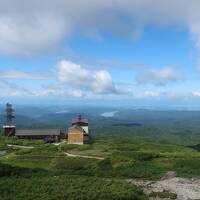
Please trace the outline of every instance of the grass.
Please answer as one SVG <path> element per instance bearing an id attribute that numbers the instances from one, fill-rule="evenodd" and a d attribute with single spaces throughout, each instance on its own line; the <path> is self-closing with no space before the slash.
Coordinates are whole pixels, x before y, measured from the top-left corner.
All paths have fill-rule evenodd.
<path id="1" fill-rule="evenodd" d="M 107 165 L 105 161 L 100 163 L 98 161 L 90 159 L 72 158 L 66 156 L 59 150 L 61 149 L 57 146 L 45 144 L 41 145 L 35 144 L 33 149 L 29 149 L 6 147 L 8 154 L 0 158 L 0 192 L 1 194 L 0 199 L 5 200 L 12 200 L 13 196 L 17 200 L 27 199 L 28 200 L 38 200 L 42 199 L 47 200 L 58 200 L 62 199 L 77 200 L 81 199 L 85 200 L 118 199 L 143 200 L 147 199 L 141 190 L 130 184 L 125 181 L 114 180 L 111 178 L 91 177 L 97 172 L 97 168 L 100 171 L 106 169 Z"/>
<path id="2" fill-rule="evenodd" d="M 0 149 L 6 148 L 7 146 L 7 144 L 18 145 L 26 146 L 30 146 L 34 145 L 35 146 L 39 145 L 43 145 L 44 141 L 42 140 L 23 140 L 21 139 L 19 140 L 15 138 L 2 136 L 0 132 Z"/>
<path id="3" fill-rule="evenodd" d="M 40 168 L 49 169 L 51 161 L 59 152 L 56 146 L 47 144 L 38 145 L 37 142 L 33 149 L 27 149 L 12 147 L 7 148 L 10 153 L 0 159 L 1 162 L 6 164 L 10 164 L 14 166 L 24 167 L 33 168 Z"/>
<path id="4" fill-rule="evenodd" d="M 200 176 L 200 152 L 194 148 L 178 145 L 156 143 L 143 140 L 137 140 L 132 138 L 122 139 L 96 139 L 91 144 L 81 145 L 69 145 L 63 142 L 59 147 L 52 144 L 45 144 L 40 141 L 16 141 L 9 138 L 0 137 L 0 141 L 1 149 L 7 149 L 7 154 L 0 158 L 0 190 L 0 192 L 4 195 L 0 197 L 6 200 L 12 199 L 10 194 L 15 196 L 16 200 L 25 198 L 27 191 L 31 191 L 29 199 L 78 199 L 75 194 L 80 194 L 85 199 L 145 199 L 141 192 L 134 187 L 126 183 L 126 179 L 133 178 L 151 179 L 154 180 L 159 178 L 168 171 L 176 171 L 178 176 L 187 177 Z M 100 160 L 72 157 L 68 157 L 62 152 L 67 152 L 82 155 L 99 156 L 104 157 L 104 160 Z M 18 144 L 29 145 L 35 147 L 31 149 L 8 147 L 5 142 L 14 142 Z M 47 197 L 44 194 L 48 192 L 51 195 Z M 16 187 L 11 187 L 12 184 Z"/>
<path id="5" fill-rule="evenodd" d="M 33 168 L 40 168 L 48 170 L 64 171 L 69 174 L 83 174 L 93 176 L 128 178 L 141 178 L 156 179 L 162 176 L 166 171 L 176 171 L 179 176 L 187 177 L 198 176 L 200 175 L 200 170 L 198 166 L 200 165 L 200 152 L 194 149 L 185 146 L 147 142 L 143 140 L 125 139 L 106 139 L 108 140 L 96 139 L 93 143 L 84 145 L 69 145 L 65 142 L 58 147 L 51 144 L 41 144 L 37 142 L 34 144 L 32 140 L 33 149 L 28 149 L 10 148 L 6 147 L 9 152 L 6 156 L 0 158 L 0 161 L 5 164 L 9 164 L 13 166 Z M 71 158 L 63 154 L 63 151 L 80 155 L 100 156 L 106 159 L 102 161 L 83 158 Z"/>
<path id="6" fill-rule="evenodd" d="M 198 176 L 200 175 L 200 170 L 198 167 L 200 164 L 200 153 L 194 149 L 185 146 L 168 144 L 163 144 L 157 143 L 147 142 L 143 140 L 125 139 L 109 139 L 105 140 L 96 140 L 93 144 L 89 144 L 84 146 L 62 144 L 62 150 L 72 153 L 87 155 L 91 155 L 102 156 L 111 162 L 110 170 L 107 171 L 107 175 L 114 176 L 132 178 L 146 178 L 155 179 L 161 177 L 165 172 L 170 171 L 176 171 L 179 176 L 187 177 Z M 96 169 L 93 165 L 93 173 L 94 169 Z M 112 171 L 112 174 L 109 172 Z"/>

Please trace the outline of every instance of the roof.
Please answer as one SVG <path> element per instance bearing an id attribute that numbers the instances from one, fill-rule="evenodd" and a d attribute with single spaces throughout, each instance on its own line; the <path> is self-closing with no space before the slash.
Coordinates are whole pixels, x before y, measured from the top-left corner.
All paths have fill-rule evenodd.
<path id="1" fill-rule="evenodd" d="M 72 119 L 72 124 L 81 123 L 79 122 L 83 123 L 88 124 L 88 119 L 82 118 L 81 115 L 77 116 L 76 118 Z"/>
<path id="2" fill-rule="evenodd" d="M 39 135 L 47 135 L 45 136 L 52 135 L 60 135 L 60 130 L 56 129 L 35 129 L 29 130 L 31 129 L 27 130 L 23 129 L 24 130 L 17 130 L 15 135 L 18 136 L 30 136 L 34 135 L 32 136 Z"/>
<path id="3" fill-rule="evenodd" d="M 16 128 L 16 126 L 14 125 L 4 125 L 3 128 Z"/>

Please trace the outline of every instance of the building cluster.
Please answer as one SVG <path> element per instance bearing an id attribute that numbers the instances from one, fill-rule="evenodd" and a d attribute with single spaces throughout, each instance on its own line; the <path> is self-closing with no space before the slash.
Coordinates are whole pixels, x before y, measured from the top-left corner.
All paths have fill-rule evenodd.
<path id="1" fill-rule="evenodd" d="M 88 122 L 88 120 L 84 118 L 80 115 L 72 120 L 70 126 L 67 131 L 62 131 L 58 129 L 31 129 L 18 130 L 14 124 L 13 126 L 13 118 L 15 118 L 14 109 L 13 109 L 11 104 L 7 103 L 5 111 L 6 111 L 5 117 L 6 121 L 4 127 L 3 125 L 4 135 L 10 137 L 14 137 L 18 139 L 43 139 L 44 141 L 49 143 L 58 142 L 62 139 L 66 139 L 68 142 L 68 144 L 83 144 L 88 141 L 89 141 L 90 137 Z"/>

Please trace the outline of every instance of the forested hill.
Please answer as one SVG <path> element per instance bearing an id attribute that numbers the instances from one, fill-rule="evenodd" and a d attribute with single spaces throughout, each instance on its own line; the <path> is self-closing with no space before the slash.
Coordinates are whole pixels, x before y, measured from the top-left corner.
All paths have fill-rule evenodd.
<path id="1" fill-rule="evenodd" d="M 183 127 L 196 128 L 200 128 L 200 111 L 178 110 L 163 110 L 143 109 L 110 107 L 106 107 L 76 106 L 47 106 L 37 105 L 38 106 L 24 105 L 26 106 L 19 105 L 14 106 L 16 115 L 15 124 L 21 126 L 27 126 L 36 125 L 43 126 L 53 126 L 51 125 L 65 126 L 70 123 L 71 119 L 78 114 L 82 114 L 83 116 L 88 118 L 91 123 L 93 127 L 110 126 L 120 126 L 118 125 L 127 126 L 147 125 L 164 126 L 169 126 L 178 128 Z M 0 105 L 0 125 L 4 124 L 3 123 L 4 114 L 4 105 Z"/>

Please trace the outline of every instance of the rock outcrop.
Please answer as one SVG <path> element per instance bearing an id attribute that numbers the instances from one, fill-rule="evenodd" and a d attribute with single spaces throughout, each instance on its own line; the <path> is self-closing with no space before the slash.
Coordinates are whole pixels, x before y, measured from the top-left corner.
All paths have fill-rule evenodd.
<path id="1" fill-rule="evenodd" d="M 144 192 L 148 195 L 150 200 L 168 200 L 172 199 L 181 200 L 200 200 L 200 177 L 189 179 L 177 177 L 176 176 L 175 172 L 168 172 L 158 181 L 153 181 L 135 180 L 131 180 L 131 183 L 132 182 L 138 186 L 143 189 Z"/>

